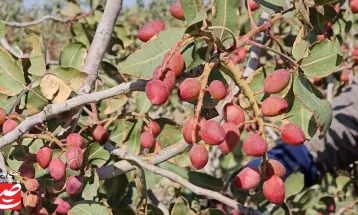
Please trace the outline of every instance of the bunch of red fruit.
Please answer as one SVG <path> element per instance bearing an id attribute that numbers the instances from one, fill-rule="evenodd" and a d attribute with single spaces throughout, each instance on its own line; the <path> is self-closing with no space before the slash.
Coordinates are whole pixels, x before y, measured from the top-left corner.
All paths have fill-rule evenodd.
<path id="1" fill-rule="evenodd" d="M 36 161 L 40 167 L 44 169 L 48 168 L 50 176 L 52 177 L 54 181 L 62 181 L 66 176 L 66 168 L 69 168 L 73 170 L 81 170 L 83 166 L 83 150 L 86 146 L 86 141 L 79 133 L 72 133 L 67 136 L 66 141 L 67 148 L 62 150 L 65 151 L 65 163 L 61 158 L 62 152 L 60 156 L 53 159 L 53 149 L 48 146 L 44 146 L 38 150 L 36 157 Z M 20 175 L 23 179 L 27 191 L 25 196 L 24 194 L 24 205 L 30 213 L 43 214 L 48 214 L 45 208 L 41 207 L 40 193 L 38 189 L 39 185 L 38 181 L 35 178 L 35 168 L 31 159 L 26 159 L 19 168 Z M 71 176 L 66 180 L 65 189 L 69 195 L 76 195 L 80 193 L 82 189 L 83 183 L 81 176 Z M 92 139 L 103 144 L 108 140 L 108 134 L 106 130 L 102 125 L 98 124 L 92 128 Z M 53 202 L 58 205 L 55 211 L 62 214 L 67 213 L 71 208 L 70 204 L 62 199 L 58 198 Z"/>
<path id="2" fill-rule="evenodd" d="M 209 145 L 218 145 L 219 149 L 225 154 L 233 152 L 240 143 L 240 131 L 245 123 L 245 114 L 243 109 L 238 105 L 234 103 L 229 103 L 225 105 L 222 115 L 226 122 L 222 125 L 214 120 L 207 120 L 201 116 L 197 118 L 193 117 L 186 122 L 183 128 L 183 136 L 185 141 L 189 144 L 194 144 L 189 153 L 190 160 L 194 168 L 199 169 L 203 168 L 208 162 L 208 149 L 204 146 L 197 143 L 202 140 Z M 176 78 L 181 74 L 185 66 L 183 58 L 178 51 L 168 53 L 165 57 L 162 64 L 155 69 L 152 80 L 148 82 L 145 89 L 147 96 L 154 106 L 164 104 L 175 87 Z M 192 102 L 197 100 L 201 91 L 206 90 L 210 93 L 211 97 L 216 100 L 221 100 L 225 98 L 227 93 L 227 88 L 221 81 L 217 80 L 212 81 L 208 86 L 201 86 L 201 82 L 195 78 L 187 78 L 180 83 L 177 90 L 179 98 L 183 101 Z M 263 192 L 266 197 L 270 202 L 278 204 L 284 200 L 284 185 L 281 178 L 285 173 L 284 167 L 278 161 L 270 160 L 266 164 L 260 167 L 266 166 L 264 179 Z M 287 87 L 290 81 L 291 75 L 289 70 L 281 69 L 273 72 L 265 79 L 263 92 L 267 94 L 277 94 Z M 251 132 L 243 143 L 242 149 L 245 154 L 249 156 L 258 157 L 264 156 L 268 149 L 266 140 L 259 134 Z M 255 188 L 260 182 L 262 177 L 261 170 L 256 168 L 244 168 L 236 177 L 233 184 L 240 189 L 247 190 Z M 261 114 L 266 117 L 272 117 L 280 115 L 286 112 L 288 105 L 286 100 L 278 96 L 270 96 L 262 102 L 261 109 Z M 303 144 L 305 140 L 305 135 L 300 127 L 292 123 L 288 123 L 281 128 L 281 138 L 286 144 L 295 145 Z M 147 41 L 164 29 L 164 24 L 157 21 L 146 23 L 139 31 L 138 38 L 144 41 Z M 155 122 L 151 121 L 149 126 L 147 125 L 144 132 L 141 137 L 142 147 L 149 148 L 155 143 L 155 137 L 160 131 L 160 127 Z M 184 21 L 184 18 L 180 3 L 178 0 L 171 8 L 171 12 L 173 16 Z M 239 62 L 243 60 L 246 54 L 246 49 L 242 48 L 236 50 L 232 56 Z M 259 5 L 254 1 L 250 1 L 249 6 L 252 11 L 258 9 Z"/>

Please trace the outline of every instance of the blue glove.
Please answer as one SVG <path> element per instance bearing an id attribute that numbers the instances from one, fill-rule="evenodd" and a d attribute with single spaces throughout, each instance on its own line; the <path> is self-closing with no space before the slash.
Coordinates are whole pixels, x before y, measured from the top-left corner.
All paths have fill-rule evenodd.
<path id="1" fill-rule="evenodd" d="M 300 172 L 304 174 L 305 184 L 306 187 L 310 186 L 318 182 L 318 178 L 319 178 L 317 166 L 305 145 L 303 144 L 299 146 L 291 146 L 283 143 L 279 144 L 270 150 L 268 152 L 268 158 L 276 160 L 280 162 L 284 166 L 286 170 L 286 174 L 283 179 L 285 180 L 296 168 L 299 168 Z M 250 161 L 245 167 L 254 167 L 258 168 L 261 162 L 261 158 L 257 158 Z"/>

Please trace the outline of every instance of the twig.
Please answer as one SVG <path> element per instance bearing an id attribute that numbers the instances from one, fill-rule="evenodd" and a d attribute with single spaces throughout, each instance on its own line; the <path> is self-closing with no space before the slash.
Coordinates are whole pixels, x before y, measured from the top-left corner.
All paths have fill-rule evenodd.
<path id="1" fill-rule="evenodd" d="M 271 123 L 266 123 L 265 121 L 264 126 L 266 126 L 271 127 L 277 129 L 275 130 L 281 131 L 281 128 Z"/>
<path id="2" fill-rule="evenodd" d="M 262 215 L 262 213 L 251 208 L 245 207 L 236 201 L 220 194 L 220 193 L 210 190 L 202 188 L 191 183 L 178 175 L 174 173 L 148 163 L 139 158 L 128 153 L 119 148 L 115 150 L 112 145 L 112 149 L 109 149 L 112 154 L 124 159 L 130 159 L 134 161 L 144 168 L 153 173 L 158 174 L 171 180 L 185 187 L 198 195 L 205 196 L 216 200 L 222 203 L 240 211 L 241 212 L 247 215 Z"/>
<path id="3" fill-rule="evenodd" d="M 194 145 L 196 142 L 196 138 L 197 128 L 199 121 L 200 113 L 203 105 L 203 101 L 206 90 L 206 87 L 210 73 L 212 70 L 215 64 L 219 62 L 209 62 L 211 63 L 206 63 L 204 67 L 204 73 L 202 74 L 201 83 L 201 90 L 199 94 L 198 101 L 196 108 L 196 111 L 194 116 L 195 118 L 194 126 L 193 127 L 192 138 Z M 218 59 L 214 60 L 217 61 Z"/>
<path id="4" fill-rule="evenodd" d="M 287 55 L 287 53 L 284 49 L 282 45 L 274 35 L 271 35 L 273 34 L 269 31 L 267 31 L 267 33 L 270 37 L 279 47 L 281 52 Z"/>
<path id="5" fill-rule="evenodd" d="M 41 112 L 32 116 L 27 118 L 22 122 L 13 130 L 0 138 L 0 148 L 1 148 L 12 143 L 34 126 L 39 124 L 59 114 L 72 109 L 79 106 L 93 102 L 98 102 L 104 99 L 138 90 L 142 90 L 147 82 L 148 81 L 138 81 L 136 82 L 128 83 L 124 83 L 110 89 L 102 91 L 78 96 L 61 103 L 47 105 Z"/>
<path id="6" fill-rule="evenodd" d="M 45 134 L 25 134 L 20 137 L 22 138 L 27 138 L 38 139 L 47 140 L 53 142 L 54 142 L 59 146 L 62 148 L 64 148 L 63 144 L 57 139 L 56 138 L 52 138 L 52 137 Z"/>
<path id="7" fill-rule="evenodd" d="M 247 33 L 247 34 L 242 37 L 238 39 L 237 44 L 237 48 L 238 48 L 246 44 L 248 40 L 250 40 L 253 36 L 259 32 L 260 32 L 264 31 L 268 29 L 286 13 L 291 11 L 294 10 L 294 7 L 291 7 L 275 16 L 275 17 L 266 23 L 261 25 L 254 29 L 253 29 Z"/>
<path id="8" fill-rule="evenodd" d="M 239 124 L 237 127 L 240 129 L 245 125 L 248 124 L 255 123 L 258 121 L 255 119 L 253 120 L 251 120 L 245 121 Z"/>
<path id="9" fill-rule="evenodd" d="M 252 45 L 257 46 L 263 49 L 265 49 L 269 51 L 273 52 L 279 55 L 288 61 L 296 67 L 298 68 L 299 66 L 294 60 L 287 55 L 264 45 L 260 44 L 250 40 L 248 40 L 247 43 Z"/>
<path id="10" fill-rule="evenodd" d="M 18 22 L 2 21 L 5 25 L 15 27 L 27 27 L 40 24 L 48 20 L 51 20 L 62 23 L 67 23 L 77 21 L 84 18 L 89 16 L 93 14 L 93 11 L 89 11 L 89 12 L 76 16 L 69 18 L 65 18 L 58 16 L 46 15 L 37 20 L 32 21 L 28 22 L 20 23 Z"/>
<path id="11" fill-rule="evenodd" d="M 183 140 L 180 141 L 150 156 L 146 155 L 145 157 L 143 156 L 138 156 L 146 160 L 150 163 L 155 165 L 161 163 L 170 159 L 182 153 L 186 150 L 192 146 L 188 144 Z M 135 169 L 135 167 L 128 162 L 124 160 L 121 160 L 112 165 L 109 165 L 98 168 L 96 170 L 100 180 L 104 180 L 110 178 L 123 174 L 126 172 L 130 171 Z M 107 145 L 104 146 L 107 147 Z"/>
<path id="12" fill-rule="evenodd" d="M 251 0 L 246 0 L 246 6 L 248 10 L 248 14 L 250 22 L 251 29 L 253 29 L 257 28 L 257 26 L 255 22 L 254 21 L 252 14 L 252 12 L 249 1 Z"/>

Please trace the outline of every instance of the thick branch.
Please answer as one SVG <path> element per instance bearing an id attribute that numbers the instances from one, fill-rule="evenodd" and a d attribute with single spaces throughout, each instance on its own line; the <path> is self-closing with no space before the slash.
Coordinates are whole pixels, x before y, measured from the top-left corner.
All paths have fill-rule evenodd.
<path id="1" fill-rule="evenodd" d="M 236 201 L 225 196 L 217 192 L 210 190 L 202 188 L 191 183 L 187 180 L 174 173 L 161 168 L 146 162 L 143 160 L 124 151 L 119 148 L 111 150 L 111 153 L 121 158 L 133 160 L 144 168 L 153 173 L 158 174 L 171 180 L 185 187 L 198 195 L 205 196 L 216 200 L 233 208 L 238 210 L 244 214 L 249 215 L 262 215 L 262 213 L 258 211 L 253 210 L 252 208 L 248 208 L 242 205 Z"/>
<path id="2" fill-rule="evenodd" d="M 98 92 L 82 95 L 73 98 L 61 103 L 47 105 L 44 110 L 39 113 L 27 118 L 22 122 L 15 129 L 4 136 L 0 138 L 0 148 L 1 148 L 16 141 L 16 140 L 34 126 L 40 124 L 45 121 L 59 114 L 72 109 L 79 106 L 93 102 L 98 102 L 104 99 L 123 94 L 138 90 L 143 90 L 143 89 L 147 81 L 139 81 L 135 82 L 129 83 L 124 83 L 110 89 Z"/>
<path id="3" fill-rule="evenodd" d="M 87 56 L 83 67 L 83 71 L 90 75 L 87 77 L 85 85 L 79 90 L 79 94 L 82 94 L 90 92 L 92 86 L 95 80 L 97 79 L 101 61 L 106 51 L 108 45 L 112 36 L 113 30 L 118 16 L 121 10 L 122 6 L 122 0 L 108 0 L 106 4 L 104 12 L 99 23 L 97 27 L 96 32 L 89 51 L 88 56 Z"/>

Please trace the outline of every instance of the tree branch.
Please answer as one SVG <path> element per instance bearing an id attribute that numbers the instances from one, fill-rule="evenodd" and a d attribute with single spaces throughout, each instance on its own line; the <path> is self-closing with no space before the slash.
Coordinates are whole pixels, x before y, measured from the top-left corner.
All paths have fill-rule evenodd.
<path id="1" fill-rule="evenodd" d="M 6 21 L 2 21 L 5 25 L 13 27 L 19 27 L 17 28 L 27 27 L 40 24 L 46 21 L 51 20 L 62 23 L 67 23 L 77 21 L 84 18 L 89 16 L 93 14 L 93 11 L 89 11 L 89 12 L 76 16 L 69 18 L 65 18 L 58 16 L 47 15 L 40 18 L 40 19 L 28 22 L 21 23 L 17 22 Z"/>
<path id="2" fill-rule="evenodd" d="M 22 57 L 22 53 L 18 53 L 15 49 L 10 46 L 12 45 L 10 45 L 5 37 L 4 37 L 0 39 L 0 42 L 1 46 L 2 46 L 8 51 L 15 56 L 15 57 L 20 58 Z"/>
<path id="3" fill-rule="evenodd" d="M 177 155 L 182 153 L 192 145 L 187 144 L 184 140 L 182 140 L 170 146 L 149 157 L 147 156 L 140 156 L 141 159 L 145 159 L 148 162 L 155 165 L 161 163 L 170 159 L 176 156 Z M 109 165 L 98 168 L 96 170 L 100 180 L 104 180 L 110 178 L 123 174 L 126 172 L 130 171 L 135 169 L 135 167 L 127 161 L 125 160 L 121 160 L 112 165 Z M 108 150 L 113 150 L 113 146 L 108 143 L 103 146 Z"/>
<path id="4" fill-rule="evenodd" d="M 174 173 L 161 168 L 149 163 L 148 163 L 141 159 L 126 152 L 119 148 L 115 149 L 110 143 L 107 150 L 111 151 L 112 154 L 124 159 L 129 159 L 134 161 L 145 169 L 153 173 L 158 174 L 171 180 L 185 187 L 198 195 L 205 196 L 216 200 L 233 208 L 238 210 L 244 214 L 249 215 L 262 215 L 262 213 L 251 208 L 247 208 L 236 201 L 225 196 L 217 192 L 210 190 L 202 188 L 191 183 L 185 179 Z"/>
<path id="5" fill-rule="evenodd" d="M 78 96 L 61 103 L 47 105 L 41 112 L 32 116 L 27 118 L 22 122 L 13 130 L 7 134 L 0 138 L 0 148 L 1 148 L 14 142 L 21 136 L 34 126 L 40 124 L 45 121 L 59 114 L 72 109 L 88 103 L 94 102 L 98 102 L 104 99 L 138 90 L 143 90 L 147 81 L 138 81 L 136 82 L 128 83 L 124 83 L 110 89 L 102 91 Z"/>
<path id="6" fill-rule="evenodd" d="M 122 7 L 122 0 L 108 0 L 106 4 L 104 12 L 98 25 L 87 57 L 86 58 L 83 68 L 83 71 L 89 75 L 86 80 L 85 85 L 79 89 L 79 94 L 84 94 L 90 92 L 92 86 L 98 76 L 98 72 L 100 67 L 100 64 L 106 51 L 108 45 L 112 36 L 113 30 L 117 19 Z"/>

